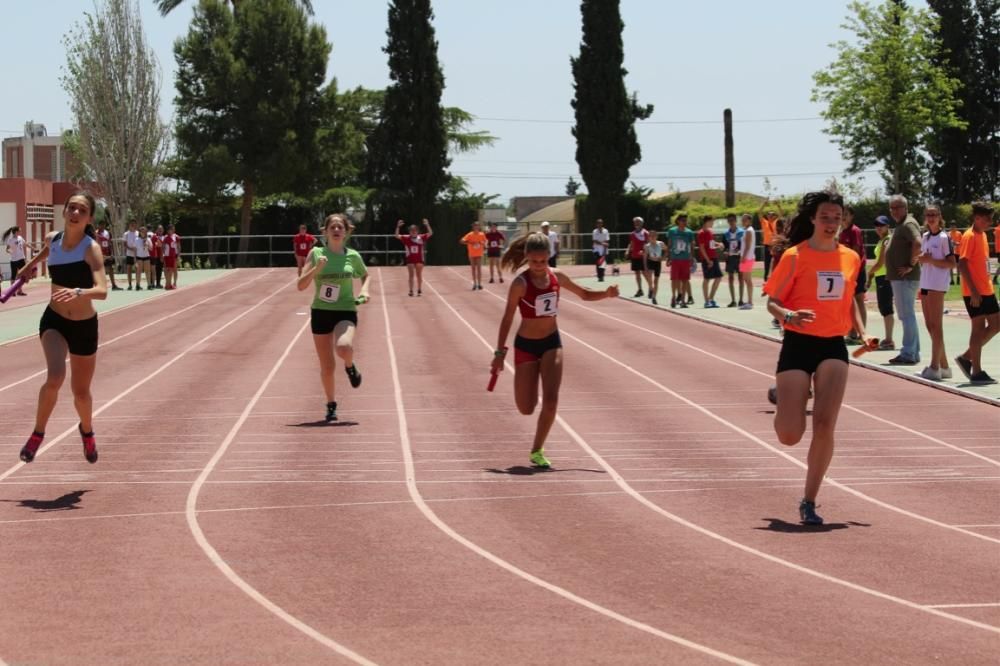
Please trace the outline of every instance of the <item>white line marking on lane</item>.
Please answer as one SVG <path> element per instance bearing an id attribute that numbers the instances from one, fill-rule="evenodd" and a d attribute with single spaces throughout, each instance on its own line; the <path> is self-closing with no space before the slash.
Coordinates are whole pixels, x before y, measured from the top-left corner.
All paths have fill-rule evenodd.
<path id="1" fill-rule="evenodd" d="M 831 583 L 912 609 L 929 613 L 940 617 L 995 633 L 1000 635 L 1000 628 L 918 604 L 914 602 L 855 583 L 800 565 L 738 542 L 687 520 L 664 509 L 650 500 L 632 486 L 558 414 L 556 420 L 577 444 L 608 472 L 614 482 L 632 497 L 655 512 L 677 523 L 734 548 L 766 560 Z M 424 285 L 430 288 L 452 312 L 487 348 L 492 349 L 490 343 L 436 290 L 432 284 L 425 280 Z"/>
<path id="2" fill-rule="evenodd" d="M 218 553 L 205 536 L 198 522 L 196 507 L 199 494 L 205 482 L 236 436 L 269 384 L 277 373 L 303 333 L 310 327 L 308 319 L 302 326 L 276 362 L 229 432 L 190 489 L 187 499 L 185 512 L 187 523 L 196 542 L 210 560 L 230 582 L 267 610 L 294 628 L 340 655 L 356 663 L 373 666 L 373 662 L 320 632 L 292 615 L 266 597 L 237 574 Z"/>
<path id="3" fill-rule="evenodd" d="M 736 424 L 725 419 L 714 412 L 680 394 L 629 365 L 624 363 L 578 337 L 560 329 L 561 334 L 651 384 L 697 411 L 742 435 L 751 441 L 791 462 L 802 469 L 807 469 L 807 464 L 787 452 L 772 445 Z M 826 483 L 864 500 L 886 509 L 935 526 L 960 533 L 984 541 L 1000 544 L 1000 539 L 967 530 L 912 512 L 869 495 L 827 476 Z M 760 372 L 734 362 L 733 364 L 755 372 Z M 502 297 L 492 292 L 486 292 L 502 301 Z M 706 352 L 704 353 L 727 362 L 728 360 Z M 978 454 L 968 452 L 974 457 L 983 457 Z M 442 298 L 446 305 L 454 311 L 450 304 Z M 685 346 L 691 345 L 677 341 Z M 584 308 L 596 312 L 590 308 Z"/>
<path id="4" fill-rule="evenodd" d="M 941 604 L 927 605 L 927 608 L 977 608 L 996 607 L 1000 607 L 1000 602 L 991 602 L 987 603 L 975 603 L 953 604 Z"/>
<path id="5" fill-rule="evenodd" d="M 457 532 L 437 516 L 423 498 L 417 486 L 415 469 L 409 435 L 400 379 L 392 337 L 383 281 L 379 280 L 382 309 L 386 328 L 386 339 L 393 380 L 396 406 L 403 454 L 406 464 L 406 484 L 412 501 L 428 520 L 445 534 L 463 546 L 497 566 L 529 582 L 572 602 L 633 628 L 730 663 L 747 665 L 753 663 L 666 632 L 628 617 L 588 600 L 525 571 L 482 548 Z"/>
<path id="6" fill-rule="evenodd" d="M 117 341 L 148 328 L 205 303 L 211 300 L 224 295 L 234 290 L 242 288 L 270 274 L 271 271 L 248 281 L 240 283 L 236 286 L 202 300 L 194 304 L 160 318 L 99 344 L 98 349 L 103 348 Z M 47 369 L 43 369 L 22 379 L 1 387 L 0 392 L 19 385 L 45 374 Z M 114 312 L 133 306 L 126 306 L 126 308 L 121 308 L 111 311 Z M 132 304 L 137 306 L 143 302 Z"/>
<path id="7" fill-rule="evenodd" d="M 215 330 L 183 350 L 145 377 L 120 393 L 92 412 L 94 417 L 99 415 L 136 389 L 144 385 L 187 355 L 189 352 L 215 336 L 259 307 L 289 286 L 291 281 L 283 284 L 277 289 Z M 75 425 L 57 436 L 38 450 L 36 457 L 50 449 L 68 436 L 77 432 L 77 428 Z M 0 474 L 0 483 L 27 464 L 20 462 Z"/>

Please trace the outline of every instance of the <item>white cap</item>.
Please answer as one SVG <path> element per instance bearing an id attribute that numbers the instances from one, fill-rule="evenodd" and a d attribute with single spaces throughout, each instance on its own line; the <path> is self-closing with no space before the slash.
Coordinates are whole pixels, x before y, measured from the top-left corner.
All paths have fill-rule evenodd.
<path id="1" fill-rule="evenodd" d="M 545 227 L 550 225 L 551 224 L 547 221 L 543 221 L 541 224 L 542 227 Z"/>

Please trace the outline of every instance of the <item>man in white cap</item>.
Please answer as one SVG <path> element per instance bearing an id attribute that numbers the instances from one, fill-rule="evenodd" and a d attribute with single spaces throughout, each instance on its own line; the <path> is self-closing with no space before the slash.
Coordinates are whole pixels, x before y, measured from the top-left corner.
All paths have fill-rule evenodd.
<path id="1" fill-rule="evenodd" d="M 550 254 L 548 263 L 550 267 L 556 268 L 559 251 L 559 236 L 557 232 L 551 229 L 549 221 L 543 221 L 541 225 L 541 233 L 545 234 L 548 238 L 550 243 Z"/>

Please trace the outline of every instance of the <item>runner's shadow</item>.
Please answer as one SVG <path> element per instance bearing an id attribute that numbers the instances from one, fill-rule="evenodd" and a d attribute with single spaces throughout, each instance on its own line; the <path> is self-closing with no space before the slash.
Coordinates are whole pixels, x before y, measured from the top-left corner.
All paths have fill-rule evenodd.
<path id="1" fill-rule="evenodd" d="M 355 421 L 340 421 L 328 422 L 324 420 L 316 420 L 318 421 L 305 422 L 294 424 L 286 424 L 287 427 L 310 428 L 343 427 L 350 427 L 358 425 L 360 424 Z"/>
<path id="2" fill-rule="evenodd" d="M 772 415 L 776 413 L 776 409 L 769 409 L 761 410 L 757 413 L 768 414 Z M 812 416 L 813 412 L 811 409 L 807 409 L 805 413 L 806 416 Z"/>
<path id="3" fill-rule="evenodd" d="M 848 521 L 844 523 L 832 523 L 828 522 L 821 525 L 807 525 L 787 522 L 781 519 L 773 518 L 763 518 L 770 524 L 763 527 L 756 527 L 752 529 L 759 530 L 770 531 L 784 533 L 811 533 L 828 532 L 845 529 L 852 527 L 870 527 L 870 524 L 863 523 L 852 521 Z"/>
<path id="4" fill-rule="evenodd" d="M 56 511 L 77 510 L 81 508 L 78 504 L 80 504 L 83 495 L 91 490 L 78 490 L 61 496 L 52 500 L 23 499 L 21 500 L 0 500 L 3 502 L 17 502 L 20 507 L 32 509 L 38 512 L 47 512 Z"/>
<path id="5" fill-rule="evenodd" d="M 553 468 L 529 467 L 517 465 L 505 469 L 493 468 L 484 468 L 483 471 L 496 474 L 519 475 L 531 476 L 529 475 L 577 471 L 577 472 L 606 473 L 604 470 L 588 469 L 584 468 Z"/>

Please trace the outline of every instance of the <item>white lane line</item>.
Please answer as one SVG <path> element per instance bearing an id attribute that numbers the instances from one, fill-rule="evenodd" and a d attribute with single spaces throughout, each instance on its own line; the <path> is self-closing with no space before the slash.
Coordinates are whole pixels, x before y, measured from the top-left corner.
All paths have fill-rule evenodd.
<path id="1" fill-rule="evenodd" d="M 751 432 L 720 416 L 716 413 L 680 394 L 638 370 L 560 328 L 561 334 L 649 383 L 711 419 L 729 428 L 764 448 L 784 458 L 800 468 L 807 469 L 807 464 L 786 451 L 773 446 Z M 957 527 L 910 511 L 868 495 L 828 476 L 826 483 L 864 500 L 886 509 L 935 526 L 960 533 L 984 541 L 1000 544 L 1000 539 Z M 997 462 L 973 452 L 967 452 L 973 456 L 996 464 Z M 760 372 L 732 361 L 732 363 L 753 372 Z M 730 360 L 705 352 L 710 356 L 728 362 Z M 442 296 L 442 300 L 452 311 L 457 313 Z M 486 292 L 502 301 L 502 297 L 492 292 Z M 679 340 L 677 342 L 693 349 L 698 349 Z M 964 451 L 963 449 L 941 442 L 949 447 Z M 599 312 L 590 308 L 584 308 L 594 312 Z M 437 290 L 430 286 L 439 297 Z"/>
<path id="2" fill-rule="evenodd" d="M 142 379 L 123 391 L 94 411 L 93 416 L 98 416 L 133 391 L 149 382 L 184 357 L 191 351 L 210 339 L 255 310 L 274 296 L 288 287 L 292 282 L 285 282 L 278 288 L 215 330 L 183 350 Z M 36 457 L 50 449 L 64 439 L 77 432 L 77 427 L 73 426 L 51 440 L 37 451 Z M 20 462 L 0 474 L 0 483 L 27 464 Z"/>
<path id="3" fill-rule="evenodd" d="M 927 605 L 927 608 L 987 608 L 1000 607 L 1000 602 L 990 602 L 988 603 L 975 603 L 953 604 L 941 604 Z"/>
<path id="4" fill-rule="evenodd" d="M 358 664 L 375 665 L 373 662 L 322 633 L 292 615 L 266 597 L 237 574 L 218 553 L 205 536 L 198 522 L 196 507 L 199 494 L 207 479 L 232 442 L 271 381 L 277 373 L 303 333 L 309 328 L 310 324 L 307 320 L 276 362 L 216 451 L 190 489 L 187 499 L 185 512 L 187 523 L 196 542 L 210 560 L 223 574 L 227 579 L 261 606 L 297 630 L 340 655 Z"/>
<path id="5" fill-rule="evenodd" d="M 234 290 L 242 288 L 270 274 L 270 270 L 269 272 L 255 278 L 246 282 L 242 282 L 236 286 L 202 300 L 194 304 L 150 322 L 107 341 L 103 342 L 98 345 L 98 350 L 124 338 L 139 332 L 189 310 L 228 293 Z M 24 378 L 4 386 L 0 386 L 0 392 L 19 385 L 45 374 L 46 370 L 43 369 L 35 373 Z M 120 308 L 112 311 L 115 312 L 125 308 Z M 111 313 L 106 313 L 101 315 L 102 317 Z M 27 337 L 39 337 L 36 335 Z"/>
<path id="6" fill-rule="evenodd" d="M 967 524 L 963 525 L 957 525 L 958 527 L 975 528 L 1000 528 L 1000 524 Z"/>
<path id="7" fill-rule="evenodd" d="M 928 613 L 957 622 L 995 633 L 1000 635 L 1000 627 L 983 623 L 935 609 L 886 593 L 800 565 L 738 542 L 685 519 L 666 510 L 649 499 L 631 485 L 558 414 L 555 419 L 577 444 L 608 472 L 614 482 L 629 495 L 650 509 L 670 520 L 727 545 L 768 561 L 840 586 L 912 609 Z M 430 288 L 452 312 L 489 350 L 493 346 L 440 294 L 432 284 L 425 280 L 424 285 Z M 716 419 L 725 424 L 724 420 Z M 713 415 L 705 409 L 708 415 Z"/>
<path id="8" fill-rule="evenodd" d="M 477 545 L 454 530 L 435 513 L 423 498 L 417 485 L 416 476 L 398 367 L 392 336 L 383 280 L 379 280 L 380 297 L 386 330 L 386 340 L 392 374 L 402 451 L 406 464 L 406 484 L 412 501 L 428 520 L 445 534 L 463 546 L 497 566 L 531 583 L 570 601 L 621 623 L 627 626 L 730 663 L 747 665 L 752 663 L 737 657 L 691 641 L 638 621 L 584 598 L 525 571 Z"/>

